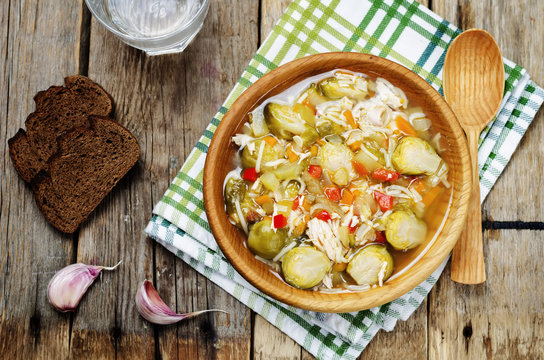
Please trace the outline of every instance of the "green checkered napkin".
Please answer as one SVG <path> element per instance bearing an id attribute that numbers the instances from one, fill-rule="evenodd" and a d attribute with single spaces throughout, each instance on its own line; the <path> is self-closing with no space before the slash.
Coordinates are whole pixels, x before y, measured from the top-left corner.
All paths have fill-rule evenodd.
<path id="1" fill-rule="evenodd" d="M 265 73 L 291 60 L 311 54 L 333 51 L 351 51 L 369 53 L 393 60 L 413 70 L 440 91 L 442 70 L 446 48 L 460 30 L 426 8 L 411 1 L 330 0 L 326 1 L 295 0 L 288 8 L 250 63 L 235 87 L 208 127 L 160 202 L 155 206 L 153 218 L 146 229 L 147 234 L 166 247 L 189 264 L 291 337 L 316 357 L 322 359 L 355 359 L 380 329 L 391 331 L 398 319 L 406 320 L 424 300 L 444 268 L 445 262 L 424 282 L 407 294 L 386 305 L 357 313 L 329 314 L 310 312 L 285 305 L 269 298 L 246 282 L 223 257 L 211 233 L 204 210 L 202 188 L 203 169 L 207 150 L 214 132 L 229 107 L 242 92 Z M 506 83 L 505 95 L 498 117 L 482 132 L 479 156 L 482 202 L 509 160 L 544 99 L 544 91 L 533 83 L 524 69 L 505 59 Z"/>

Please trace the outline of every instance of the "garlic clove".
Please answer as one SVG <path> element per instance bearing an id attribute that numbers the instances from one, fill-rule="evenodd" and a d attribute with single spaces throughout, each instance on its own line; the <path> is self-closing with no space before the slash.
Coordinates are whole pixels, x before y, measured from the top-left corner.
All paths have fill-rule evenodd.
<path id="1" fill-rule="evenodd" d="M 156 324 L 164 325 L 176 323 L 184 319 L 196 316 L 208 312 L 217 311 L 226 313 L 225 311 L 217 309 L 204 310 L 200 311 L 187 313 L 183 314 L 179 314 L 174 311 L 167 305 L 164 302 L 161 298 L 151 282 L 145 279 L 137 292 L 135 300 L 137 309 L 141 316 L 150 322 Z"/>
<path id="2" fill-rule="evenodd" d="M 62 312 L 74 311 L 78 305 L 81 299 L 91 285 L 101 272 L 103 270 L 114 270 L 121 262 L 112 267 L 97 266 L 78 263 L 67 266 L 56 272 L 48 284 L 47 295 L 50 304 L 58 310 Z"/>

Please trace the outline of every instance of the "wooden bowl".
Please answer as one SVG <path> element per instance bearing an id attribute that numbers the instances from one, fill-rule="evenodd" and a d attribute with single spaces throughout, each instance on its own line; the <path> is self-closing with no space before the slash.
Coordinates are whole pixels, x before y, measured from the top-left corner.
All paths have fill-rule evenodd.
<path id="1" fill-rule="evenodd" d="M 453 112 L 443 98 L 424 80 L 409 69 L 383 58 L 359 53 L 338 52 L 314 55 L 292 61 L 269 72 L 247 89 L 232 105 L 218 126 L 208 151 L 204 172 L 204 201 L 207 217 L 216 240 L 224 254 L 230 262 L 243 277 L 259 290 L 280 301 L 303 309 L 322 312 L 349 312 L 371 308 L 391 301 L 408 292 L 422 282 L 441 264 L 451 251 L 464 225 L 471 188 L 471 172 L 468 149 L 465 136 Z M 434 127 L 447 139 L 449 146 L 442 156 L 449 166 L 449 179 L 452 185 L 451 192 L 445 192 L 435 204 L 434 213 L 441 214 L 434 223 L 428 224 L 430 229 L 442 228 L 430 249 L 405 273 L 387 282 L 382 286 L 358 293 L 326 293 L 296 289 L 275 276 L 269 266 L 257 260 L 246 246 L 246 235 L 228 222 L 223 195 L 223 182 L 228 172 L 233 169 L 233 157 L 238 148 L 231 141 L 232 136 L 241 131 L 242 126 L 248 119 L 248 113 L 269 97 L 277 94 L 306 78 L 335 69 L 345 69 L 387 79 L 405 92 L 411 103 L 421 107 L 432 121 Z"/>

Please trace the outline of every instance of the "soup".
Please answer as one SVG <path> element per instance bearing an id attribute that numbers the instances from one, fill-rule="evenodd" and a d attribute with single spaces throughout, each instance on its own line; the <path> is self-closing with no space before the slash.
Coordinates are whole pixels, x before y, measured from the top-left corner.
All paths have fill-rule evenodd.
<path id="1" fill-rule="evenodd" d="M 433 131 L 430 121 L 420 108 L 411 105 L 402 90 L 385 80 L 343 70 L 336 70 L 306 80 L 267 100 L 251 112 L 240 133 L 233 136 L 233 142 L 240 148 L 235 160 L 237 167 L 225 177 L 224 190 L 226 209 L 230 222 L 247 234 L 247 246 L 258 259 L 268 264 L 286 282 L 298 288 L 325 291 L 355 291 L 383 285 L 392 275 L 398 274 L 425 249 L 432 238 L 428 224 L 433 221 L 432 205 L 444 191 L 449 191 L 448 167 L 440 155 L 445 146 L 439 133 Z"/>

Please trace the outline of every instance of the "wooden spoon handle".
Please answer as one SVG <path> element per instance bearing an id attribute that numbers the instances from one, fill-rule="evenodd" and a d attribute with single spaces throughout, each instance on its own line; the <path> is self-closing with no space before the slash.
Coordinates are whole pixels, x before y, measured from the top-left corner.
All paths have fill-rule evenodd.
<path id="1" fill-rule="evenodd" d="M 478 145 L 479 133 L 478 129 L 469 129 L 466 131 L 470 153 L 473 172 L 472 181 L 473 189 L 471 194 L 465 227 L 453 250 L 451 265 L 451 279 L 456 282 L 466 284 L 479 284 L 485 282 L 486 278 L 483 251 L 481 220 L 481 211 L 480 192 L 478 162 Z"/>

